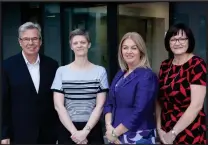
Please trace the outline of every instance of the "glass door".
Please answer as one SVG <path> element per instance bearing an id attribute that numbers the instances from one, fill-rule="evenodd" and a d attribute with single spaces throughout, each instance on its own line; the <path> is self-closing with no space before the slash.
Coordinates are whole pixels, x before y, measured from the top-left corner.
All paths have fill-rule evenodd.
<path id="1" fill-rule="evenodd" d="M 68 63 L 74 60 L 74 54 L 70 48 L 69 43 L 69 32 L 77 28 L 83 28 L 88 31 L 90 36 L 91 42 L 91 47 L 89 50 L 89 60 L 93 63 L 103 66 L 107 69 L 108 67 L 108 63 L 107 54 L 108 56 L 107 45 L 107 6 L 96 6 L 94 7 L 74 7 L 64 8 L 64 16 L 63 20 L 64 26 L 64 32 L 63 30 L 64 36 L 64 63 Z"/>
<path id="2" fill-rule="evenodd" d="M 154 72 L 158 73 L 160 66 L 161 62 L 166 59 L 168 58 L 168 54 L 165 49 L 164 46 L 164 40 L 165 31 L 168 29 L 169 25 L 169 4 L 166 2 L 153 2 L 151 3 L 138 3 L 120 4 L 118 7 L 119 11 L 118 22 L 119 36 L 119 40 L 120 42 L 122 36 L 127 32 L 133 32 L 131 31 L 137 32 L 142 36 L 146 43 L 149 60 L 152 68 Z"/>

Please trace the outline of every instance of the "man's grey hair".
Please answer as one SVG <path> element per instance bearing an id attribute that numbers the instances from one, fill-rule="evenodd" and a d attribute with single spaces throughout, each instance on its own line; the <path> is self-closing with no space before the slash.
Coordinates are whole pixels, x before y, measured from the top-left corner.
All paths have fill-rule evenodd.
<path id="1" fill-rule="evenodd" d="M 37 23 L 29 22 L 27 22 L 25 23 L 19 27 L 18 31 L 19 37 L 20 38 L 22 33 L 29 29 L 37 29 L 39 34 L 39 38 L 42 39 L 41 30 L 41 28 L 39 24 Z"/>

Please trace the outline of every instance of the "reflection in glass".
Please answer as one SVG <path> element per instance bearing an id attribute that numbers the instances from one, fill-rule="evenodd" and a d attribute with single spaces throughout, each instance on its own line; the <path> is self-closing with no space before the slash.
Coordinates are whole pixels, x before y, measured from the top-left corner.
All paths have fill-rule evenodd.
<path id="1" fill-rule="evenodd" d="M 64 11 L 64 20 L 65 28 L 64 26 L 65 40 L 64 45 L 65 49 L 64 53 L 68 53 L 68 55 L 65 55 L 65 63 L 68 63 L 74 60 L 73 52 L 70 50 L 69 41 L 69 31 L 71 31 L 77 28 L 82 28 L 88 31 L 90 36 L 91 42 L 91 47 L 89 50 L 89 60 L 94 63 L 100 65 L 104 66 L 107 70 L 108 62 L 107 55 L 107 25 L 106 20 L 107 12 L 107 7 L 105 6 L 100 7 L 99 5 L 99 7 L 79 8 L 66 8 Z"/>
<path id="2" fill-rule="evenodd" d="M 119 7 L 118 25 L 119 31 L 119 41 L 125 33 L 135 31 L 133 32 L 137 32 L 142 36 L 146 43 L 149 60 L 154 72 L 158 73 L 160 66 L 160 65 L 163 60 L 168 58 L 168 55 L 164 47 L 164 40 L 163 40 L 165 32 L 168 29 L 169 25 L 168 21 L 169 17 L 169 7 L 168 3 L 157 2 L 155 3 L 144 3 L 124 4 L 120 4 Z"/>
<path id="3" fill-rule="evenodd" d="M 42 29 L 43 33 L 43 41 L 44 49 L 42 49 L 47 56 L 51 57 L 59 62 L 59 64 L 60 66 L 62 62 L 61 49 L 61 25 L 60 20 L 61 16 L 60 11 L 60 5 L 55 3 L 52 3 L 44 5 L 44 15 L 43 24 L 44 24 Z"/>

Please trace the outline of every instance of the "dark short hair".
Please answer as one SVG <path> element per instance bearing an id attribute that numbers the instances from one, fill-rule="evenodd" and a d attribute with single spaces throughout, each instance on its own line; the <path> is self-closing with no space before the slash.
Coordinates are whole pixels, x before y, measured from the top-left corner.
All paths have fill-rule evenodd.
<path id="1" fill-rule="evenodd" d="M 176 36 L 179 32 L 180 30 L 185 33 L 188 39 L 188 46 L 187 53 L 189 53 L 193 52 L 193 51 L 195 47 L 195 39 L 191 29 L 189 27 L 182 23 L 177 23 L 170 27 L 165 36 L 164 43 L 165 43 L 165 47 L 168 52 L 172 53 L 171 49 L 170 48 L 170 40 L 172 36 Z"/>
<path id="2" fill-rule="evenodd" d="M 90 38 L 88 32 L 86 30 L 82 29 L 76 29 L 72 31 L 71 30 L 69 37 L 69 41 L 71 41 L 72 40 L 74 36 L 80 35 L 85 37 L 86 38 L 88 42 L 90 42 Z"/>

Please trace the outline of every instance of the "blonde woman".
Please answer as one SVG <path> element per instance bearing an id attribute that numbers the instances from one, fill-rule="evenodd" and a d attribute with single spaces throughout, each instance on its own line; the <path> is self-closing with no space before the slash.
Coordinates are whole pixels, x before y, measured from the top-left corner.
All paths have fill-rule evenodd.
<path id="1" fill-rule="evenodd" d="M 127 143 L 134 144 L 155 144 L 156 127 L 156 123 L 154 115 L 155 109 L 155 102 L 157 93 L 158 85 L 158 80 L 156 74 L 152 72 L 148 59 L 145 43 L 142 37 L 138 33 L 134 32 L 129 32 L 123 36 L 119 46 L 118 55 L 119 64 L 121 69 L 116 75 L 111 85 L 108 97 L 105 104 L 104 109 L 106 128 L 106 136 L 110 143 L 121 144 Z"/>

